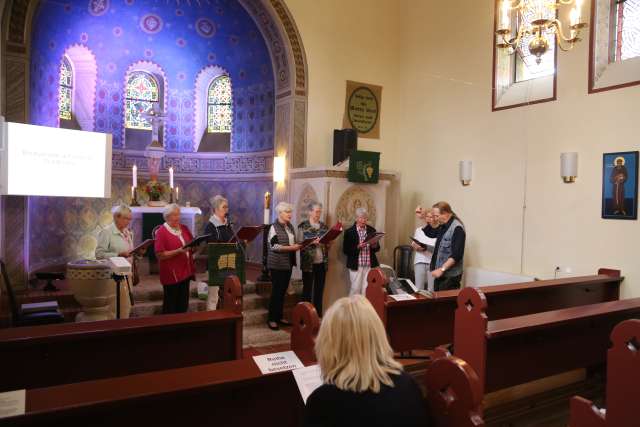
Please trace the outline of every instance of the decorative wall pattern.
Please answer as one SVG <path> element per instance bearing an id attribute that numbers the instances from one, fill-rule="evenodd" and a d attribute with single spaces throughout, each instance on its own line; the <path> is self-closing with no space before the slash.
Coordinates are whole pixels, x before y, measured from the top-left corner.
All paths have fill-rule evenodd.
<path id="1" fill-rule="evenodd" d="M 271 60 L 265 41 L 253 20 L 237 0 L 211 2 L 159 2 L 152 0 L 71 0 L 64 2 L 41 1 L 34 17 L 31 68 L 31 123 L 57 127 L 58 80 L 61 57 L 70 46 L 80 44 L 87 47 L 96 57 L 98 68 L 95 106 L 96 110 L 95 130 L 113 133 L 114 148 L 123 147 L 124 86 L 126 69 L 140 60 L 156 63 L 167 75 L 166 103 L 165 146 L 169 151 L 191 152 L 195 146 L 195 119 L 194 92 L 196 75 L 208 65 L 218 65 L 228 71 L 234 88 L 234 132 L 232 136 L 232 151 L 241 152 L 262 151 L 273 147 L 274 93 Z"/>
<path id="2" fill-rule="evenodd" d="M 364 188 L 359 186 L 353 186 L 344 192 L 341 196 L 337 204 L 336 211 L 336 219 L 344 224 L 352 224 L 355 220 L 356 209 L 362 207 L 367 210 L 370 224 L 376 224 L 376 219 L 377 215 L 374 198 L 371 193 Z"/>
<path id="3" fill-rule="evenodd" d="M 115 205 L 130 202 L 130 180 L 125 178 L 115 178 L 112 183 L 112 199 L 29 197 L 29 213 L 31 230 L 29 241 L 30 272 L 44 265 L 61 263 L 76 259 L 94 257 L 98 233 L 112 222 L 111 208 Z M 200 181 L 178 180 L 177 184 L 183 188 L 182 204 L 187 201 L 201 208 L 203 215 L 196 217 L 196 230 L 201 233 L 211 213 L 209 199 L 217 194 L 221 194 L 229 199 L 231 219 L 236 226 L 261 224 L 263 217 L 263 196 L 266 191 L 273 192 L 272 181 Z M 261 258 L 261 236 L 248 246 L 247 255 L 249 261 L 259 262 Z M 47 230 L 46 234 L 39 230 Z"/>

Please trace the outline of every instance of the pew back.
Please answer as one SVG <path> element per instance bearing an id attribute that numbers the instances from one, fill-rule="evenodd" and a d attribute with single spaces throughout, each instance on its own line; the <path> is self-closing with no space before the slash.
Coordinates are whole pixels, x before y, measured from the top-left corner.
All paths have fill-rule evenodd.
<path id="1" fill-rule="evenodd" d="M 486 314 L 487 300 L 481 292 L 472 288 L 466 288 L 459 293 L 455 324 L 454 354 L 468 362 L 478 374 L 485 393 L 580 368 L 600 365 L 604 363 L 609 342 L 609 335 L 616 324 L 623 320 L 640 315 L 640 298 L 634 299 L 601 303 L 497 320 L 489 321 Z"/>
<path id="2" fill-rule="evenodd" d="M 367 296 L 385 324 L 393 350 L 398 352 L 416 349 L 428 349 L 451 342 L 453 338 L 454 318 L 459 290 L 435 292 L 433 298 L 416 295 L 416 300 L 396 301 L 387 296 L 384 288 L 388 282 L 381 270 L 373 269 L 369 274 L 368 281 Z M 598 275 L 492 286 L 478 288 L 483 291 L 489 303 L 486 313 L 490 320 L 494 320 L 570 307 L 619 300 L 619 288 L 622 278 L 619 271 L 601 269 Z"/>
<path id="3" fill-rule="evenodd" d="M 139 373 L 237 359 L 242 358 L 242 314 L 227 309 L 218 311 L 186 313 L 82 323 L 71 323 L 4 329 L 0 330 L 0 365 L 3 369 L 0 391 L 40 387 L 134 374 Z M 224 287 L 233 298 L 225 298 L 225 303 L 232 307 L 237 306 L 239 280 L 229 277 Z M 16 369 L 27 365 L 29 369 Z"/>

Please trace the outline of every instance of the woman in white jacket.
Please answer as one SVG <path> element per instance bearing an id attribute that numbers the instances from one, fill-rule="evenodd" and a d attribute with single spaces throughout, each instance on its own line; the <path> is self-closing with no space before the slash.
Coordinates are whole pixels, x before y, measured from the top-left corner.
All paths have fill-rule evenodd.
<path id="1" fill-rule="evenodd" d="M 414 265 L 415 285 L 420 290 L 424 290 L 426 285 L 427 290 L 434 291 L 434 280 L 430 273 L 430 264 L 437 238 L 431 238 L 426 236 L 423 230 L 425 227 L 438 228 L 438 223 L 434 219 L 431 209 L 424 209 L 418 205 L 415 212 L 419 220 L 423 222 L 415 231 L 413 238 L 426 246 L 426 248 L 412 241 L 412 246 L 415 251 L 414 260 Z"/>

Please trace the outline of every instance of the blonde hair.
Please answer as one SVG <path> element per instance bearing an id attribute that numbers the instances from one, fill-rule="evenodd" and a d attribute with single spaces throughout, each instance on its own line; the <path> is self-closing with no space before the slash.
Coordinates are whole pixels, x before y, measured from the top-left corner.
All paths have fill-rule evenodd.
<path id="1" fill-rule="evenodd" d="M 383 324 L 374 309 L 366 298 L 360 295 L 338 299 L 326 312 L 321 324 L 315 347 L 315 351 L 321 370 L 324 383 L 335 385 L 339 390 L 358 392 L 371 391 L 378 394 L 382 383 L 393 388 L 392 374 L 397 375 L 402 372 L 402 367 L 393 357 L 393 351 L 389 345 Z"/>

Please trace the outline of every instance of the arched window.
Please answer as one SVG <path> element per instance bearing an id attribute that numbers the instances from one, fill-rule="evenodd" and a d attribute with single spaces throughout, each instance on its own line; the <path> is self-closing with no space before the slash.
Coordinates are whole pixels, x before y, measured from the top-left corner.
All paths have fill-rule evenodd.
<path id="1" fill-rule="evenodd" d="M 73 71 L 70 62 L 66 56 L 63 57 L 60 68 L 59 89 L 59 118 L 63 120 L 71 120 L 72 118 L 73 81 Z"/>
<path id="2" fill-rule="evenodd" d="M 159 89 L 157 80 L 151 74 L 141 71 L 135 71 L 130 74 L 126 84 L 125 107 L 125 127 L 131 129 L 135 129 L 152 130 L 151 123 L 142 114 L 151 110 L 153 102 L 159 102 Z"/>
<path id="3" fill-rule="evenodd" d="M 207 94 L 207 133 L 230 133 L 232 128 L 232 96 L 230 80 L 227 75 L 223 75 L 216 78 L 210 83 Z"/>

